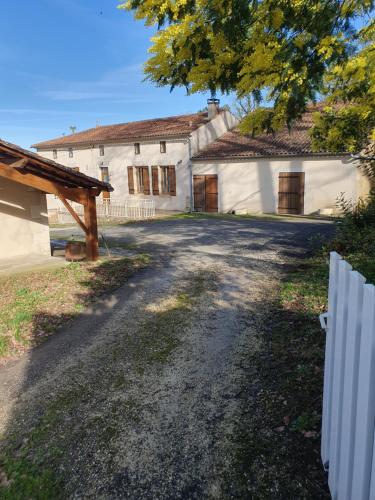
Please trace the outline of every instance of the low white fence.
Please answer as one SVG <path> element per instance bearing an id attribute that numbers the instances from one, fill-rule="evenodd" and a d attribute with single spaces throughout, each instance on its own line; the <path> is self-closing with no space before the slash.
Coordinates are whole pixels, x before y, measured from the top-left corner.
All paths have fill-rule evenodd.
<path id="1" fill-rule="evenodd" d="M 375 409 L 375 286 L 365 283 L 365 278 L 357 272 L 336 252 L 330 254 L 330 269 L 328 303 L 328 312 L 320 316 L 322 326 L 326 331 L 326 342 L 321 452 L 323 464 L 328 472 L 328 482 L 332 498 L 339 500 L 375 500 L 375 447 L 374 443 Z"/>
<path id="2" fill-rule="evenodd" d="M 112 220 L 119 219 L 142 220 L 150 219 L 155 217 L 155 202 L 152 200 L 141 200 L 120 202 L 112 201 L 97 201 L 97 216 L 99 220 Z M 61 224 L 75 222 L 70 213 L 64 208 L 60 208 L 49 212 L 52 221 Z M 78 204 L 72 204 L 73 208 L 79 216 L 83 217 L 83 206 Z"/>

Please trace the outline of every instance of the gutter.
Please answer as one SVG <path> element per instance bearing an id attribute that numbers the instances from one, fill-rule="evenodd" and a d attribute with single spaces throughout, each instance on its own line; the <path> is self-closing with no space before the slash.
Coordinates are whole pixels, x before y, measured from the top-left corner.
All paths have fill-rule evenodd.
<path id="1" fill-rule="evenodd" d="M 191 136 L 189 136 L 187 140 L 188 142 L 188 152 L 189 160 L 188 158 L 189 178 L 189 182 L 190 202 L 190 213 L 192 213 L 194 208 L 193 205 L 193 168 L 192 155 Z"/>

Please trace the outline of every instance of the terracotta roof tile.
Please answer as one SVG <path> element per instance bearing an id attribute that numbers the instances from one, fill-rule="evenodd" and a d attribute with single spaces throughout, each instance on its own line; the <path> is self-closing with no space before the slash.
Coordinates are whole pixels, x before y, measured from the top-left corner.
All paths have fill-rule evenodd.
<path id="1" fill-rule="evenodd" d="M 19 146 L 0 139 L 0 157 L 3 154 L 13 154 L 19 157 L 25 157 L 34 163 L 35 171 L 33 171 L 34 175 L 39 175 L 40 177 L 44 177 L 47 171 L 49 179 L 52 175 L 58 181 L 64 183 L 64 180 L 68 180 L 69 184 L 73 184 L 77 187 L 84 187 L 89 188 L 94 187 L 98 187 L 106 191 L 113 191 L 113 187 L 108 183 L 103 182 L 80 172 L 75 171 L 52 160 L 43 157 L 36 153 L 24 149 Z M 0 158 L 0 161 L 7 162 Z"/>
<path id="2" fill-rule="evenodd" d="M 207 122 L 207 113 L 202 112 L 193 114 L 175 116 L 171 117 L 124 123 L 120 124 L 104 126 L 100 126 L 84 131 L 35 144 L 31 146 L 39 149 L 57 147 L 104 143 L 108 142 L 125 141 L 151 137 L 160 137 L 181 136 L 188 135 L 200 126 Z"/>
<path id="3" fill-rule="evenodd" d="M 294 126 L 290 131 L 286 128 L 274 134 L 265 134 L 254 137 L 242 134 L 236 129 L 228 132 L 202 150 L 193 158 L 194 160 L 209 159 L 266 157 L 311 155 L 322 154 L 313 152 L 310 138 L 308 133 L 313 124 L 312 117 L 313 113 L 317 107 L 306 113 Z"/>

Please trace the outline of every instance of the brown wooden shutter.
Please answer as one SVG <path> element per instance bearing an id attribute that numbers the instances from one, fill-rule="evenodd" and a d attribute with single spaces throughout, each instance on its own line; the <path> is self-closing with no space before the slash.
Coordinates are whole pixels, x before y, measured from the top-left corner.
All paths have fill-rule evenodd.
<path id="1" fill-rule="evenodd" d="M 129 194 L 134 194 L 135 192 L 134 186 L 134 182 L 133 167 L 129 166 L 127 167 L 128 171 L 128 182 Z"/>
<path id="2" fill-rule="evenodd" d="M 144 189 L 144 194 L 146 195 L 150 195 L 151 193 L 150 188 L 150 184 L 149 171 L 148 167 L 143 167 L 143 171 Z"/>
<path id="3" fill-rule="evenodd" d="M 169 175 L 170 191 L 170 195 L 175 196 L 176 196 L 176 179 L 175 166 L 169 166 Z"/>
<path id="4" fill-rule="evenodd" d="M 158 168 L 157 166 L 153 166 L 152 169 L 152 187 L 153 195 L 159 195 L 159 185 L 158 172 Z"/>

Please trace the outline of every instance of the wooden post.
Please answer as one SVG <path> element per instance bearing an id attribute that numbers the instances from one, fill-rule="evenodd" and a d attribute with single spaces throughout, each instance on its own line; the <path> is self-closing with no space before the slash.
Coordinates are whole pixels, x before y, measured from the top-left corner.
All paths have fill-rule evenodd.
<path id="1" fill-rule="evenodd" d="M 85 226 L 87 227 L 88 231 L 86 235 L 86 251 L 87 259 L 93 261 L 97 260 L 99 255 L 98 240 L 97 220 L 96 207 L 96 200 L 95 196 L 88 196 L 86 204 L 84 206 L 84 212 Z"/>

